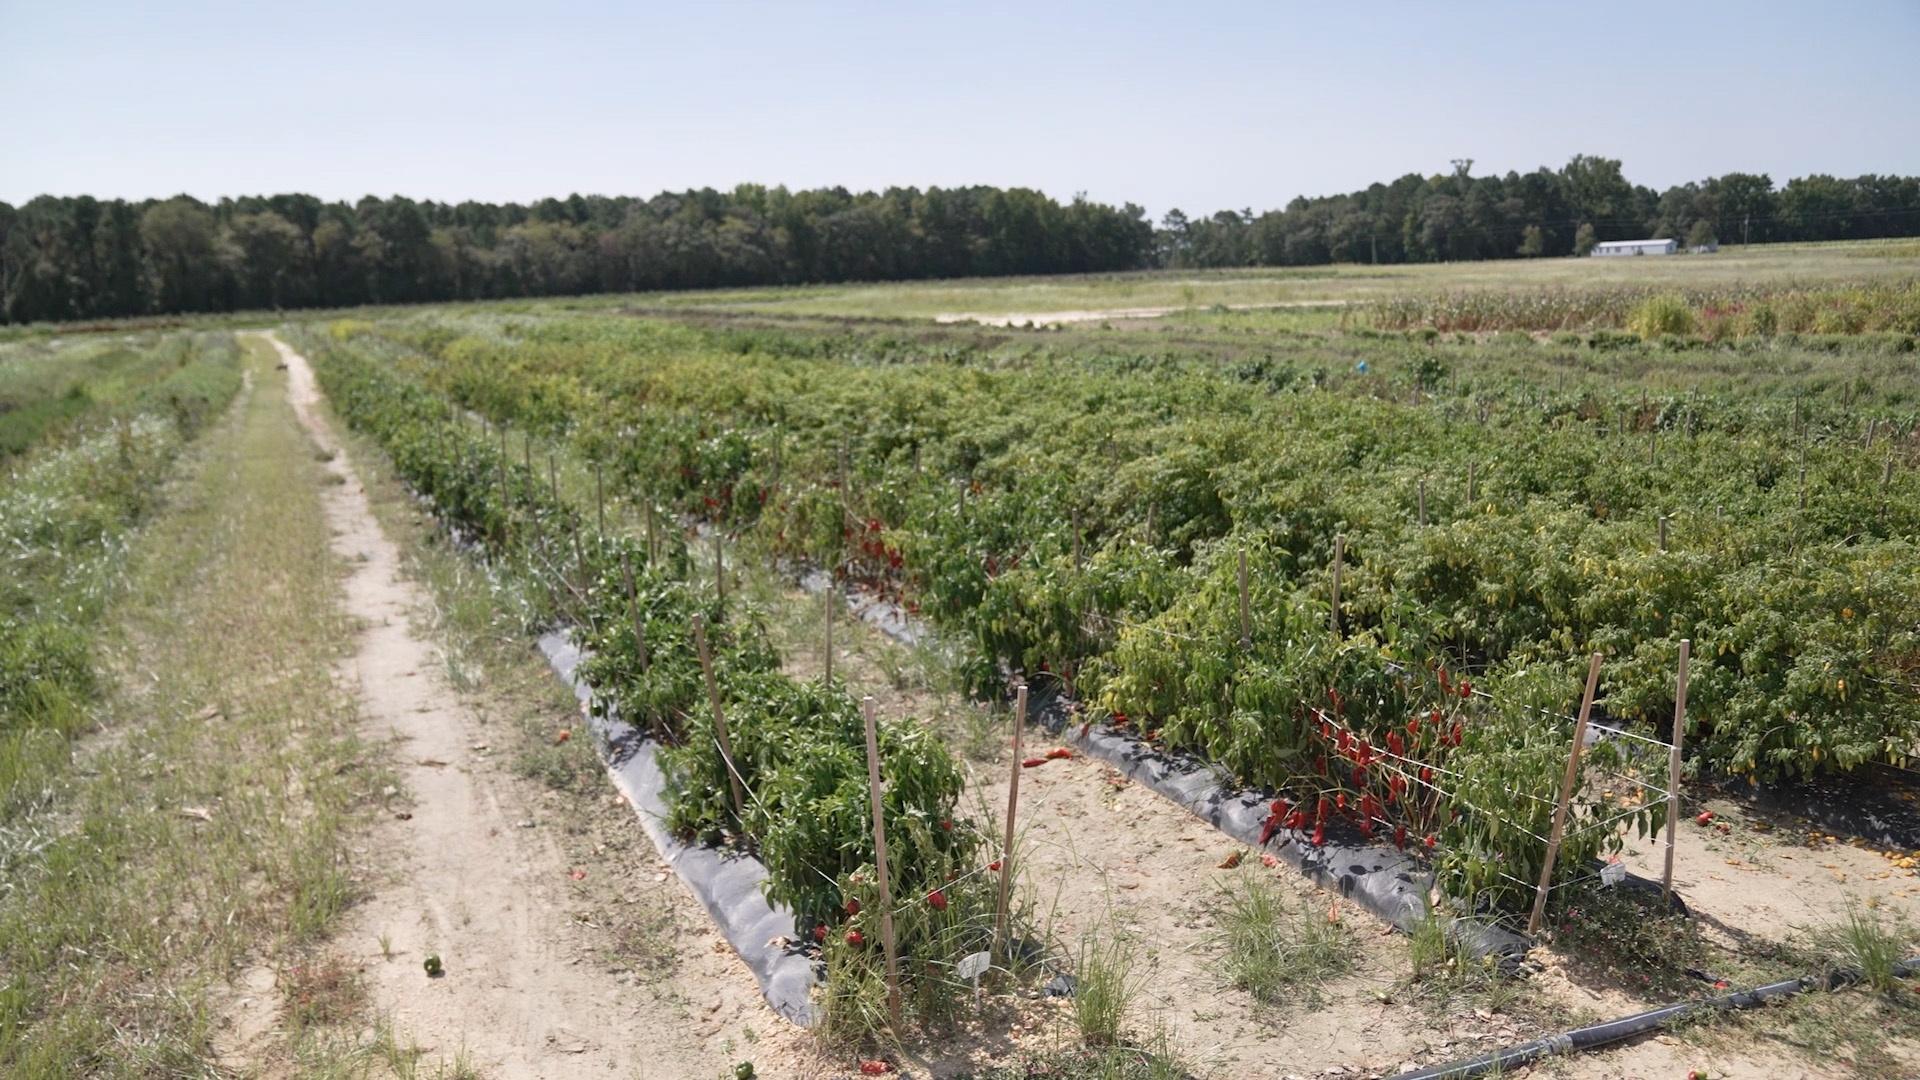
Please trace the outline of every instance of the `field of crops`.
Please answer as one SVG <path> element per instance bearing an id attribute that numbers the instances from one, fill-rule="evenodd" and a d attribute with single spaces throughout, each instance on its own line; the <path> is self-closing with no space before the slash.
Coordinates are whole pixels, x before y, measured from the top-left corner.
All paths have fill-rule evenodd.
<path id="1" fill-rule="evenodd" d="M 1138 351 L 1097 337 L 1055 345 L 679 326 L 610 316 L 427 316 L 335 325 L 308 340 L 325 368 L 375 371 L 425 398 L 424 415 L 443 424 L 449 402 L 600 463 L 617 489 L 890 594 L 966 648 L 974 687 L 995 694 L 1009 672 L 1038 684 L 1056 677 L 1093 716 L 1132 726 L 1372 833 L 1430 849 L 1455 894 L 1521 908 L 1540 853 L 1514 838 L 1544 833 L 1573 729 L 1537 717 L 1573 713 L 1589 651 L 1604 655 L 1597 718 L 1665 736 L 1680 641 L 1693 642 L 1689 772 L 1756 784 L 1910 758 L 1920 722 L 1912 687 L 1920 658 L 1912 397 L 1804 355 L 1769 353 L 1727 363 L 1778 376 L 1766 384 L 1661 385 L 1693 356 L 1640 345 L 1558 365 L 1550 381 L 1528 367 L 1567 359 L 1547 343 L 1506 369 L 1460 350 L 1390 339 L 1351 339 L 1337 369 L 1312 345 L 1228 360 L 1207 349 Z M 1394 769 L 1366 768 L 1386 749 L 1474 784 L 1412 791 Z M 1563 870 L 1571 876 L 1619 837 L 1589 828 Z M 711 753 L 695 791 L 718 800 L 720 767 Z M 719 803 L 685 812 L 689 830 L 719 817 Z M 1331 593 L 1336 542 L 1343 548 L 1338 608 Z M 1660 823 L 1651 803 L 1632 816 L 1643 831 Z M 1244 617 L 1237 585 L 1243 556 L 1249 583 Z M 1575 815 L 1613 816 L 1591 799 Z"/>

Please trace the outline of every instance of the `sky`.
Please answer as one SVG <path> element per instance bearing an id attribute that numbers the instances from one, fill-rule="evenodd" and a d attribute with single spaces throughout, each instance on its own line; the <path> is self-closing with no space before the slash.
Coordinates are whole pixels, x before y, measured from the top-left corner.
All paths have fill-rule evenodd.
<path id="1" fill-rule="evenodd" d="M 131 198 L 304 192 L 347 201 L 369 194 L 517 202 L 572 193 L 633 194 L 746 182 L 859 189 L 985 183 L 1191 213 L 1281 206 L 1296 195 L 1333 194 L 1472 157 L 1475 175 L 1560 165 L 1577 152 L 1621 158 L 1629 180 L 1659 188 L 1724 172 L 1920 174 L 1920 2 L 1750 3 L 1155 4 L 1123 0 L 1095 4 L 743 3 L 258 3 L 0 0 L 0 200 L 18 203 L 41 193 Z"/>

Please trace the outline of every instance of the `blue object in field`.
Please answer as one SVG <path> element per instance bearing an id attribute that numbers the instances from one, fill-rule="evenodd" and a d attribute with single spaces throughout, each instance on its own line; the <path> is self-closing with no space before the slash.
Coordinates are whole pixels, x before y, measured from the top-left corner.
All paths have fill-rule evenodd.
<path id="1" fill-rule="evenodd" d="M 1362 360 L 1356 363 L 1355 367 L 1356 373 L 1365 374 L 1369 371 L 1369 365 L 1366 360 Z"/>

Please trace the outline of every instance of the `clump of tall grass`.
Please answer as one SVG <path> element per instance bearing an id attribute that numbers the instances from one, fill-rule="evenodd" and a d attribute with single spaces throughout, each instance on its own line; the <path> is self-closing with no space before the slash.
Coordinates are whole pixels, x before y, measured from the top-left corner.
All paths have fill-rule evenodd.
<path id="1" fill-rule="evenodd" d="M 1278 1003 L 1290 990 L 1311 989 L 1352 968 L 1352 940 L 1333 910 L 1318 910 L 1315 905 L 1292 901 L 1266 876 L 1247 874 L 1229 886 L 1218 911 L 1224 970 L 1232 984 L 1264 1003 Z"/>
<path id="2" fill-rule="evenodd" d="M 1877 992 L 1887 993 L 1895 990 L 1898 967 L 1909 948 L 1909 935 L 1896 927 L 1891 927 L 1879 916 L 1850 905 L 1844 919 L 1816 935 L 1816 939 L 1838 968 L 1855 970 L 1860 983 Z"/>

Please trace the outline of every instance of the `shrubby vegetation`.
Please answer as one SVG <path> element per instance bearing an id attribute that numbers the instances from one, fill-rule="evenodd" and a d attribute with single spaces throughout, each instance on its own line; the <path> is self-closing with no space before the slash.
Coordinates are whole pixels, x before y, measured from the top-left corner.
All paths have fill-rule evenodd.
<path id="1" fill-rule="evenodd" d="M 1374 303 L 1368 307 L 1369 322 L 1381 329 L 1430 328 L 1444 332 L 1561 331 L 1624 328 L 1644 338 L 1695 335 L 1712 341 L 1796 334 L 1841 335 L 1879 334 L 1910 338 L 1920 334 L 1920 279 L 1899 283 L 1805 286 L 1757 286 L 1684 289 L 1621 286 L 1556 289 L 1491 290 L 1432 296 L 1402 296 Z M 1895 347 L 1912 349 L 1911 340 Z"/>
<path id="2" fill-rule="evenodd" d="M 31 762 L 65 752 L 65 740 L 83 730 L 96 687 L 93 642 L 96 625 L 122 571 L 132 531 L 148 516 L 179 452 L 234 395 L 241 383 L 238 350 L 230 334 L 198 334 L 139 338 L 127 343 L 17 344 L 0 351 L 0 461 L 10 473 L 0 498 L 0 685 L 0 819 L 20 809 L 15 801 L 40 795 L 15 781 L 32 771 Z"/>
<path id="3" fill-rule="evenodd" d="M 1444 349 L 1384 337 L 1347 343 L 1369 370 L 1329 374 L 1324 344 L 1228 365 L 1200 355 L 1111 353 L 1100 343 L 1040 350 L 703 330 L 618 318 L 434 317 L 367 326 L 349 340 L 468 406 L 599 454 L 624 487 L 894 592 L 971 650 L 975 685 L 993 687 L 1008 669 L 1036 681 L 1058 678 L 1107 714 L 1285 792 L 1299 828 L 1377 818 L 1378 835 L 1436 850 L 1459 891 L 1511 905 L 1534 867 L 1524 836 L 1542 834 L 1572 727 L 1531 712 L 1572 713 L 1589 650 L 1606 655 L 1600 718 L 1663 733 L 1679 639 L 1694 641 L 1690 766 L 1703 774 L 1763 781 L 1907 757 L 1920 730 L 1910 675 L 1920 654 L 1920 589 L 1909 572 L 1920 508 L 1908 470 L 1882 471 L 1887 454 L 1906 454 L 1911 398 L 1880 397 L 1863 413 L 1852 383 L 1788 358 L 1799 382 L 1682 393 L 1592 370 L 1552 389 L 1508 374 L 1457 376 Z M 1475 779 L 1439 793 L 1379 762 L 1397 740 L 1408 757 Z M 1614 353 L 1622 371 L 1683 362 L 1629 337 Z M 1339 633 L 1333 632 L 1329 566 L 1336 534 L 1347 540 Z M 1241 645 L 1236 580 L 1241 551 L 1251 569 L 1250 640 Z M 1572 876 L 1615 838 L 1589 829 L 1562 866 Z M 1859 434 L 1869 414 L 1885 436 L 1868 453 Z M 1669 549 L 1656 544 L 1659 515 L 1673 518 Z M 1461 697 L 1463 681 L 1495 695 Z M 1417 521 L 1423 480 L 1429 520 Z"/>

